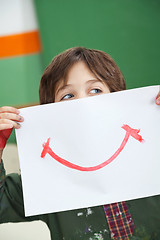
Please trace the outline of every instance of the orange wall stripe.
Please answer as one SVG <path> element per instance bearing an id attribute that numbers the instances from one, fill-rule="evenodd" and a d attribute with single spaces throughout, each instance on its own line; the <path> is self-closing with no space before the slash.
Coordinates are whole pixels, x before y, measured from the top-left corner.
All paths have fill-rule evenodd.
<path id="1" fill-rule="evenodd" d="M 34 31 L 30 32 L 19 34 L 12 35 L 0 37 L 0 58 L 10 57 L 22 55 L 29 54 L 37 53 L 41 51 L 41 47 L 39 33 L 38 31 Z"/>

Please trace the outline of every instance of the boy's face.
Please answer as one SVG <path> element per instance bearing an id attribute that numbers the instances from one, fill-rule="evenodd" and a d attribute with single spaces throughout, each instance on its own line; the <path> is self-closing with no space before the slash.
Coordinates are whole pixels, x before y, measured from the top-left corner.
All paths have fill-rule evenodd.
<path id="1" fill-rule="evenodd" d="M 57 86 L 55 93 L 55 102 L 57 102 L 69 100 L 82 98 L 86 97 L 93 96 L 105 93 L 109 93 L 110 92 L 108 87 L 104 82 L 97 79 L 95 75 L 91 72 L 84 62 L 78 62 L 73 65 L 69 71 L 66 77 L 65 82 L 63 78 Z"/>

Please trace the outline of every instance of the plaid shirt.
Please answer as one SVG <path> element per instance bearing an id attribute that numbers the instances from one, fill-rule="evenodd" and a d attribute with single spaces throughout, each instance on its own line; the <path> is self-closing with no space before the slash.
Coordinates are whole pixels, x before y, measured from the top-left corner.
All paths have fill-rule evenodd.
<path id="1" fill-rule="evenodd" d="M 111 238 L 113 239 L 120 240 L 126 240 L 130 239 L 129 236 L 130 238 L 133 234 L 134 230 L 134 223 L 131 216 L 129 211 L 125 202 L 118 202 L 120 203 L 116 203 L 104 205 L 104 209 L 105 213 L 107 219 L 111 234 Z"/>

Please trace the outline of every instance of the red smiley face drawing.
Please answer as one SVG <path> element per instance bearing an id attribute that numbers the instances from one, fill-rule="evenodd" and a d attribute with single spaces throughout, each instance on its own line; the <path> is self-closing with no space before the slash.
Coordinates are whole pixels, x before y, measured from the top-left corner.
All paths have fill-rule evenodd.
<path id="1" fill-rule="evenodd" d="M 67 167 L 77 170 L 82 171 L 93 171 L 98 170 L 104 167 L 113 161 L 120 153 L 124 148 L 130 136 L 131 136 L 140 142 L 143 142 L 143 140 L 142 136 L 138 134 L 141 131 L 138 129 L 134 129 L 127 125 L 123 125 L 122 127 L 126 132 L 125 136 L 120 146 L 114 154 L 108 159 L 104 162 L 98 165 L 91 167 L 83 167 L 72 163 L 60 157 L 53 152 L 49 145 L 50 139 L 49 137 L 47 141 L 47 142 L 43 144 L 43 149 L 41 154 L 41 158 L 44 158 L 47 153 L 57 161 L 62 164 L 66 166 Z"/>

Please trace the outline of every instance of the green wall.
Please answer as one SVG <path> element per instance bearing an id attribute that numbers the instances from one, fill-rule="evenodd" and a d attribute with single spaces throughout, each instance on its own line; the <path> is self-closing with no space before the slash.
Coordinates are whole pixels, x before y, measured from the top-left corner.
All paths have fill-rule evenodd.
<path id="1" fill-rule="evenodd" d="M 35 0 L 36 8 L 39 21 L 44 52 L 43 53 L 44 66 L 47 66 L 53 57 L 60 52 L 68 48 L 75 46 L 82 46 L 99 49 L 107 52 L 113 57 L 121 69 L 125 77 L 127 84 L 127 88 L 132 88 L 156 84 L 160 84 L 159 71 L 160 47 L 160 1 L 156 0 L 83 0 L 79 1 L 73 0 L 64 1 L 60 0 Z"/>
<path id="2" fill-rule="evenodd" d="M 0 106 L 6 105 L 10 106 L 19 106 L 25 104 L 31 104 L 35 103 L 39 101 L 38 91 L 39 83 L 42 73 L 42 67 L 41 58 L 40 54 L 33 54 L 31 55 L 16 57 L 1 59 L 0 62 L 0 76 L 1 74 L 0 83 L 0 91 L 1 89 L 0 98 Z"/>

